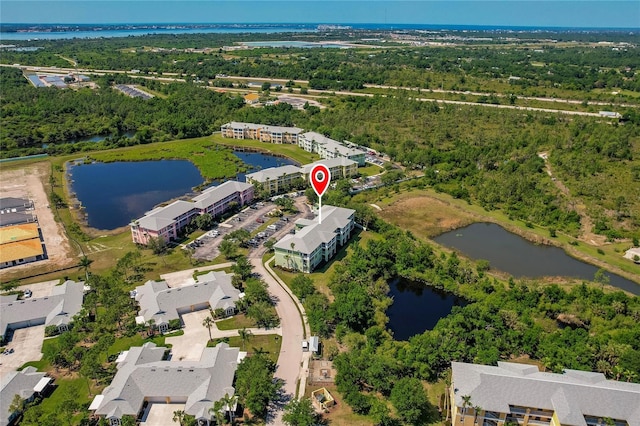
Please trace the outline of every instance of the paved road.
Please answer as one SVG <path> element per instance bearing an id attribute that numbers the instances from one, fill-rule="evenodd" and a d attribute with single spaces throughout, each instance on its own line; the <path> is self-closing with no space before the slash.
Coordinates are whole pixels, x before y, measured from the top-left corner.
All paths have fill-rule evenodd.
<path id="1" fill-rule="evenodd" d="M 276 303 L 275 307 L 280 320 L 280 325 L 282 332 L 282 343 L 277 365 L 275 377 L 284 381 L 283 391 L 289 398 L 297 396 L 296 387 L 299 380 L 301 385 L 305 382 L 306 370 L 308 366 L 309 353 L 303 353 L 301 343 L 305 336 L 309 336 L 309 327 L 303 314 L 304 310 L 295 297 L 291 295 L 286 286 L 263 264 L 262 257 L 266 250 L 262 248 L 251 252 L 249 257 L 255 272 L 260 273 Z M 282 411 L 281 406 L 275 406 L 268 417 L 268 425 L 282 425 Z M 303 196 L 295 200 L 301 216 L 308 214 L 308 207 L 304 204 Z M 277 239 L 284 235 L 294 226 L 292 221 L 272 236 Z"/>

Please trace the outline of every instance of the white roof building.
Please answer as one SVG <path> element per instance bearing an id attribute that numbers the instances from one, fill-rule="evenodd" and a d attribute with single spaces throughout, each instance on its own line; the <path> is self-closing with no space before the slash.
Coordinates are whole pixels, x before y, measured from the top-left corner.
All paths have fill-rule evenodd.
<path id="1" fill-rule="evenodd" d="M 163 361 L 167 347 L 158 347 L 153 343 L 149 342 L 140 347 L 131 347 L 124 359 L 117 366 L 118 370 L 112 382 L 101 394 L 95 397 L 89 408 L 98 415 L 106 417 L 113 424 L 118 424 L 123 415 L 131 415 L 136 417 L 142 408 L 145 401 L 152 403 L 176 403 L 185 404 L 184 413 L 195 416 L 197 420 L 207 425 L 212 416 L 208 410 L 226 394 L 233 397 L 235 390 L 232 386 L 238 363 L 239 348 L 231 348 L 225 343 L 221 343 L 215 347 L 205 347 L 199 361 Z M 171 419 L 166 419 L 166 424 L 172 424 Z"/>

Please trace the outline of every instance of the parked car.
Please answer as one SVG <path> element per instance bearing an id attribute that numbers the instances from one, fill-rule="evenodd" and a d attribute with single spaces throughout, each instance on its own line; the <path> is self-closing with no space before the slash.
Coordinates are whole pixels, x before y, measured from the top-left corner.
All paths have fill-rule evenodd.
<path id="1" fill-rule="evenodd" d="M 30 289 L 26 289 L 24 292 L 23 296 L 24 298 L 28 298 L 32 297 L 32 291 Z"/>
<path id="2" fill-rule="evenodd" d="M 264 220 L 260 217 L 259 216 L 256 220 L 257 223 L 264 223 Z"/>

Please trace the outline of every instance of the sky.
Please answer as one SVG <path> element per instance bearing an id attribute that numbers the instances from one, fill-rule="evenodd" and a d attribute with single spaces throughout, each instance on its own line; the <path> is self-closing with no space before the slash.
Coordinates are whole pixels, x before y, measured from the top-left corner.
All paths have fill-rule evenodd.
<path id="1" fill-rule="evenodd" d="M 454 25 L 610 28 L 640 28 L 640 0 L 591 0 L 569 1 L 543 0 L 415 0 L 411 1 L 401 0 L 278 0 L 164 0 L 67 0 L 63 1 L 21 0 L 1 0 L 0 5 L 0 23 L 229 23 L 320 23 L 339 24 L 354 23 Z"/>

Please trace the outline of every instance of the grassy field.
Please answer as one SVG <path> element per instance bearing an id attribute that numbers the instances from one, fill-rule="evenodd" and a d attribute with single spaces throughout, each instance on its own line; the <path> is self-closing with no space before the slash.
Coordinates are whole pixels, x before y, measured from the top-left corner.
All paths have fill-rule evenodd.
<path id="1" fill-rule="evenodd" d="M 105 151 L 92 152 L 88 155 L 88 159 L 104 162 L 157 160 L 172 159 L 186 159 L 192 162 L 198 168 L 205 179 L 210 180 L 234 177 L 239 172 L 246 170 L 241 161 L 229 149 L 225 149 L 219 145 L 210 136 L 201 138 L 189 139 L 141 145 Z"/>
<path id="2" fill-rule="evenodd" d="M 249 337 L 246 343 L 243 343 L 241 338 L 238 336 L 234 336 L 229 338 L 215 339 L 209 342 L 208 346 L 214 346 L 223 341 L 227 341 L 230 347 L 238 347 L 242 351 L 246 351 L 249 355 L 259 350 L 263 351 L 273 362 L 277 362 L 282 341 L 281 335 L 273 334 L 267 335 L 253 335 Z"/>
<path id="3" fill-rule="evenodd" d="M 344 401 L 343 403 L 342 395 L 337 391 L 337 387 L 331 383 L 323 385 L 330 393 L 336 402 L 334 406 L 329 409 L 329 413 L 323 414 L 323 418 L 327 420 L 330 425 L 369 426 L 373 424 L 373 420 L 368 417 L 356 414 L 353 411 Z M 323 386 L 319 385 L 308 386 L 307 384 L 304 395 L 307 399 L 311 397 L 311 393 Z"/>
<path id="4" fill-rule="evenodd" d="M 571 236 L 558 232 L 555 238 L 550 237 L 549 229 L 539 226 L 527 227 L 524 222 L 510 220 L 502 211 L 498 210 L 488 212 L 481 207 L 429 189 L 403 192 L 385 197 L 382 193 L 375 201 L 382 209 L 380 216 L 392 223 L 412 232 L 416 236 L 426 239 L 443 232 L 475 222 L 494 222 L 508 230 L 536 243 L 554 245 L 563 248 L 569 255 L 612 271 L 639 283 L 637 267 L 630 261 L 621 257 L 630 243 L 620 242 L 607 244 L 597 247 L 578 240 Z"/>
<path id="5" fill-rule="evenodd" d="M 227 330 L 256 327 L 255 321 L 243 314 L 239 314 L 230 318 L 216 322 L 216 325 L 219 330 Z"/>
<path id="6" fill-rule="evenodd" d="M 320 159 L 319 155 L 305 151 L 296 145 L 290 144 L 275 144 L 267 143 L 256 140 L 242 140 L 225 138 L 217 134 L 206 138 L 207 139 L 212 142 L 233 147 L 246 148 L 250 148 L 275 154 L 287 157 L 301 164 L 311 163 Z"/>

